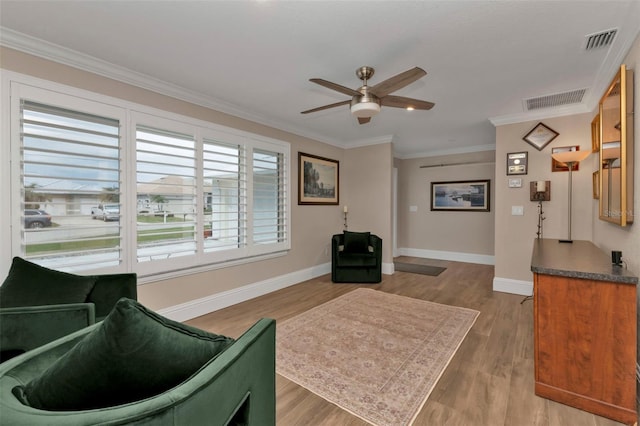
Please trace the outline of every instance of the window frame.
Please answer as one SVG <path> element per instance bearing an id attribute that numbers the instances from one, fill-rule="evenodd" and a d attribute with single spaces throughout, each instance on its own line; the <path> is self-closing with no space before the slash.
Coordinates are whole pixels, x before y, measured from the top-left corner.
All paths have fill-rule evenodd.
<path id="1" fill-rule="evenodd" d="M 9 71 L 2 70 L 2 93 L 0 104 L 10 107 L 2 109 L 2 124 L 10 124 L 3 127 L 2 137 L 9 141 L 0 148 L 3 155 L 0 164 L 0 177 L 6 177 L 0 184 L 2 192 L 10 195 L 11 202 L 0 207 L 0 236 L 8 235 L 11 241 L 10 248 L 4 248 L 2 269 L 8 271 L 10 259 L 15 256 L 23 256 L 20 233 L 21 225 L 20 203 L 22 199 L 20 120 L 20 103 L 22 99 L 117 119 L 120 123 L 121 219 L 122 260 L 119 266 L 100 270 L 83 269 L 77 273 L 105 273 L 134 272 L 138 274 L 140 283 L 149 282 L 286 255 L 291 247 L 291 146 L 288 142 L 213 123 L 163 110 Z M 162 261 L 137 262 L 137 240 L 136 129 L 138 124 L 143 126 L 192 134 L 196 141 L 195 157 L 196 169 L 196 252 L 194 256 L 179 257 Z M 202 193 L 204 184 L 203 169 L 203 142 L 205 138 L 240 145 L 246 149 L 247 166 L 247 244 L 245 248 L 204 253 L 204 218 Z M 254 245 L 251 237 L 252 217 L 252 180 L 251 160 L 254 148 L 281 153 L 284 157 L 283 165 L 285 200 L 283 213 L 285 230 L 285 240 L 279 243 Z"/>

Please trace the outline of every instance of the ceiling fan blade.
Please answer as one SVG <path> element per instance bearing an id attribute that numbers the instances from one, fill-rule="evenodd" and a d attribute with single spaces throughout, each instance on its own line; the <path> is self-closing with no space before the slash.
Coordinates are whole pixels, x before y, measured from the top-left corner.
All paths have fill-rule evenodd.
<path id="1" fill-rule="evenodd" d="M 335 83 L 325 80 L 317 78 L 313 78 L 309 80 L 324 87 L 325 87 L 339 92 L 351 96 L 359 96 L 362 94 L 355 90 Z"/>
<path id="2" fill-rule="evenodd" d="M 371 117 L 358 117 L 358 120 L 359 124 L 365 124 L 371 121 Z"/>
<path id="3" fill-rule="evenodd" d="M 396 75 L 373 86 L 370 91 L 372 93 L 379 97 L 383 97 L 390 93 L 400 89 L 412 83 L 427 74 L 424 70 L 418 67 L 414 67 L 414 68 Z"/>
<path id="4" fill-rule="evenodd" d="M 400 96 L 388 95 L 381 99 L 381 104 L 384 106 L 400 108 L 412 108 L 418 110 L 430 110 L 435 104 L 431 102 L 415 99 Z"/>
<path id="5" fill-rule="evenodd" d="M 347 100 L 343 101 L 327 105 L 319 107 L 304 111 L 301 112 L 301 114 L 306 114 L 323 110 L 343 105 L 350 104 L 351 100 Z"/>

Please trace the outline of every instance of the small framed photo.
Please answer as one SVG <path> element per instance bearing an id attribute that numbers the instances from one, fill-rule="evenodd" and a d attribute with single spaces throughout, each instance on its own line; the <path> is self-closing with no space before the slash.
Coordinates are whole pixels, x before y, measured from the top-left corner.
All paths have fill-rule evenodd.
<path id="1" fill-rule="evenodd" d="M 339 204 L 339 162 L 335 160 L 299 152 L 298 177 L 298 184 L 299 188 L 298 199 L 298 205 L 335 205 Z"/>
<path id="2" fill-rule="evenodd" d="M 528 152 L 519 152 L 515 153 L 507 153 L 507 175 L 526 175 L 528 170 Z"/>
<path id="3" fill-rule="evenodd" d="M 466 181 L 431 182 L 431 211 L 473 211 L 486 212 L 490 211 L 490 180 L 472 180 Z"/>
<path id="4" fill-rule="evenodd" d="M 557 137 L 559 133 L 550 128 L 541 122 L 540 122 L 528 133 L 523 137 L 525 141 L 540 151 L 547 145 Z"/>

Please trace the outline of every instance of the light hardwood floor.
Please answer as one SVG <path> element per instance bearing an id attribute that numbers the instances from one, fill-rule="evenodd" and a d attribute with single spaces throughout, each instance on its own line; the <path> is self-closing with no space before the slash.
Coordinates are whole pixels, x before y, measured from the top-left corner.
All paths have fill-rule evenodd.
<path id="1" fill-rule="evenodd" d="M 534 391 L 533 334 L 533 308 L 531 300 L 521 303 L 524 297 L 492 291 L 493 266 L 444 261 L 429 261 L 428 264 L 448 267 L 440 276 L 434 277 L 398 271 L 393 276 L 383 275 L 382 283 L 373 285 L 333 284 L 328 274 L 189 321 L 191 325 L 217 333 L 237 337 L 260 318 L 267 317 L 282 321 L 361 286 L 400 295 L 478 310 L 481 314 L 434 389 L 415 421 L 414 425 L 468 425 L 481 426 L 507 425 L 511 426 L 540 425 L 615 426 L 619 423 L 535 396 Z M 277 421 L 278 426 L 301 425 L 367 425 L 367 423 L 279 375 L 276 379 Z M 423 259 L 403 257 L 396 260 L 420 263 Z"/>

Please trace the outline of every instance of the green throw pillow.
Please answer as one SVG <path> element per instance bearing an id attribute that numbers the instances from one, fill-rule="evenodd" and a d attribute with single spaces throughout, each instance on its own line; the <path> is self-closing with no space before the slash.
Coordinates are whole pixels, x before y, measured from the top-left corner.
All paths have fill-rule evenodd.
<path id="1" fill-rule="evenodd" d="M 356 232 L 344 231 L 344 253 L 369 253 L 368 247 L 369 247 L 370 232 Z"/>
<path id="2" fill-rule="evenodd" d="M 87 335 L 39 376 L 24 386 L 15 387 L 13 392 L 23 403 L 35 408 L 54 411 L 94 409 L 113 406 L 140 400 L 163 393 L 183 382 L 231 344 L 234 340 L 227 337 L 213 334 L 166 318 L 145 308 L 137 302 L 123 297 L 100 326 Z"/>
<path id="3" fill-rule="evenodd" d="M 1 308 L 60 304 L 77 303 L 85 302 L 96 281 L 95 276 L 82 276 L 53 270 L 25 260 L 19 257 L 14 257 L 7 277 L 0 288 L 0 304 Z"/>

